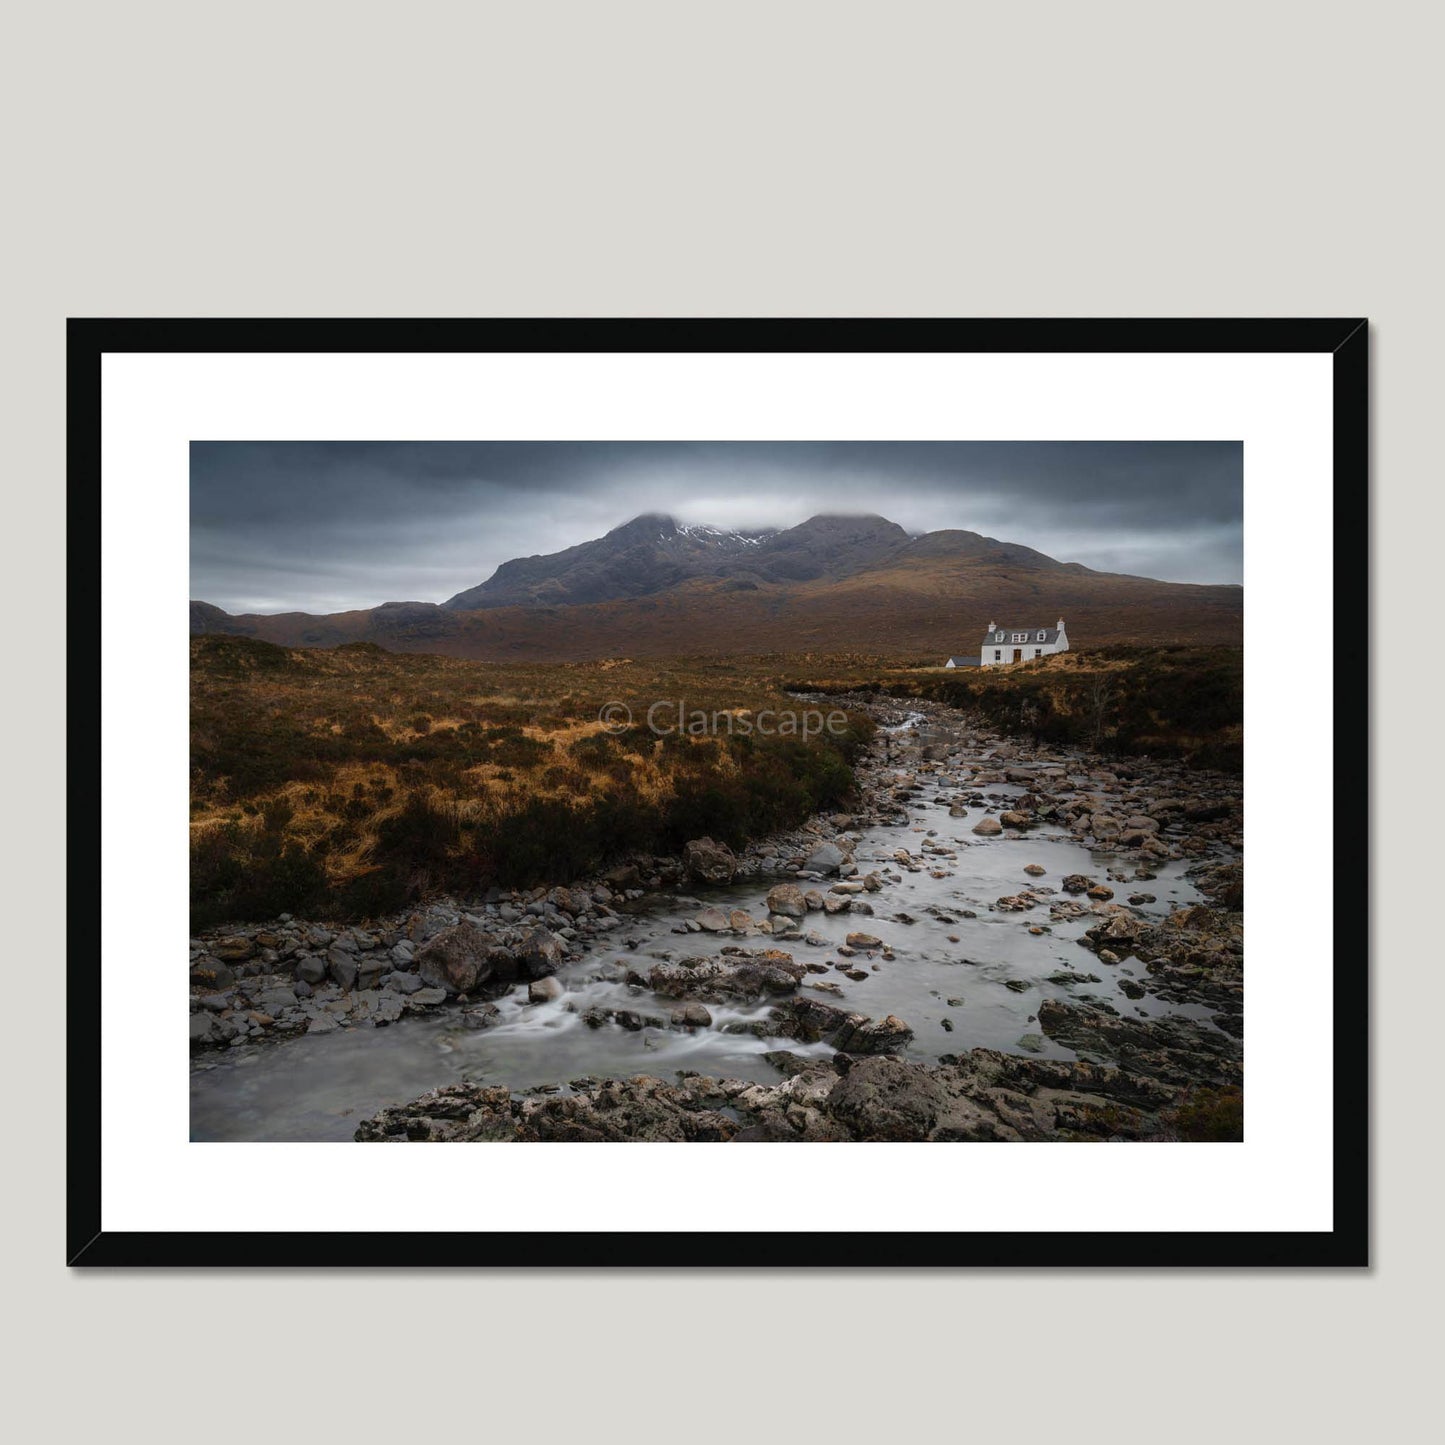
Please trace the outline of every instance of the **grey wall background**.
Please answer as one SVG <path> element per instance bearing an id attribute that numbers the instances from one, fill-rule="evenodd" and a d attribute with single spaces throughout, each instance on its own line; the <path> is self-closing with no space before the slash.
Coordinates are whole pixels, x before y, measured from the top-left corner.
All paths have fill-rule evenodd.
<path id="1" fill-rule="evenodd" d="M 994 5 L 895 3 L 572 4 L 172 4 L 32 6 L 10 17 L 5 358 L 10 701 L 8 825 L 8 963 L 20 967 L 0 1061 L 8 1117 L 4 1209 L 6 1414 L 22 1438 L 71 1438 L 132 1423 L 154 1440 L 393 1439 L 437 1431 L 583 1439 L 624 1430 L 709 1441 L 782 1431 L 1017 1440 L 1064 1432 L 1074 1440 L 1358 1439 L 1366 1432 L 1411 1435 L 1433 1414 L 1432 1302 L 1440 1264 L 1436 1040 L 1418 1000 L 1438 968 L 1414 892 L 1434 884 L 1431 735 L 1421 701 L 1439 688 L 1401 623 L 1436 615 L 1440 355 L 1438 13 L 1408 3 Z M 1375 320 L 1377 699 L 1376 1269 L 1370 1276 L 839 1276 L 792 1281 L 752 1276 L 72 1276 L 62 1269 L 60 743 L 51 726 L 62 687 L 63 317 L 75 315 L 657 314 L 863 315 L 1368 314 Z M 158 951 L 157 1008 L 171 985 Z"/>

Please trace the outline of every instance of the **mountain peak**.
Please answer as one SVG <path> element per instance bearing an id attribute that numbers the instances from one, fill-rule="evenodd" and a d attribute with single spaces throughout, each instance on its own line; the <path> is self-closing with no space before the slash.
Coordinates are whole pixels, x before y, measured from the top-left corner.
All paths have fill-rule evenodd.
<path id="1" fill-rule="evenodd" d="M 606 534 L 606 538 L 623 538 L 653 534 L 668 536 L 675 534 L 679 528 L 675 518 L 665 513 L 650 512 L 642 514 L 612 529 Z"/>

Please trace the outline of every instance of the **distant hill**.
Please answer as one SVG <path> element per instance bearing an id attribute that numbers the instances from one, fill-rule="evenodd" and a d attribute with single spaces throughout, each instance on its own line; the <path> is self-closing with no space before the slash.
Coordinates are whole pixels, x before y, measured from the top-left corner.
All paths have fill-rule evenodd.
<path id="1" fill-rule="evenodd" d="M 679 524 L 667 516 L 648 513 L 594 540 L 549 555 L 515 559 L 501 565 L 489 579 L 441 603 L 400 602 L 338 614 L 229 614 L 204 602 L 191 602 L 191 632 L 250 636 L 288 646 L 330 646 L 368 640 L 391 650 L 493 660 L 577 661 L 613 656 L 848 651 L 887 655 L 974 652 L 991 617 L 1016 625 L 1050 625 L 1063 615 L 1075 647 L 1106 643 L 1238 643 L 1242 636 L 1243 592 L 1239 587 L 1172 583 L 1098 571 L 972 532 L 946 529 L 911 538 L 900 526 L 880 516 L 818 516 L 785 531 L 741 531 Z"/>

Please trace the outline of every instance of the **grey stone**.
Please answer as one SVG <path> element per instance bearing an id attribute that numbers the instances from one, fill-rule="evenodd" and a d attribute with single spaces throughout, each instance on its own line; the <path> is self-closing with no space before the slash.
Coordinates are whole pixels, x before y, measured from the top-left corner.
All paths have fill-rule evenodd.
<path id="1" fill-rule="evenodd" d="M 311 954 L 298 959 L 296 966 L 297 977 L 309 984 L 314 985 L 321 983 L 326 977 L 326 963 L 321 959 Z"/>
<path id="2" fill-rule="evenodd" d="M 564 990 L 563 985 L 552 975 L 530 981 L 528 988 L 529 1003 L 540 1004 L 554 1001 L 562 997 Z"/>
<path id="3" fill-rule="evenodd" d="M 424 982 L 454 994 L 469 993 L 492 977 L 496 967 L 492 956 L 497 941 L 469 921 L 463 921 L 438 933 L 416 955 L 417 972 Z"/>
<path id="4" fill-rule="evenodd" d="M 536 927 L 514 948 L 515 956 L 525 976 L 530 979 L 551 975 L 565 959 L 565 951 L 562 941 L 545 928 Z"/>
<path id="5" fill-rule="evenodd" d="M 723 885 L 732 881 L 737 868 L 737 859 L 730 847 L 707 837 L 692 840 L 685 844 L 683 851 L 683 862 L 690 876 L 699 881 L 716 885 Z"/>
<path id="6" fill-rule="evenodd" d="M 227 965 L 218 959 L 204 954 L 195 960 L 190 970 L 191 983 L 220 988 L 235 982 L 235 972 Z"/>
<path id="7" fill-rule="evenodd" d="M 353 953 L 334 945 L 327 951 L 327 971 L 332 979 L 343 989 L 349 989 L 354 986 L 357 975 L 357 963 Z"/>
<path id="8" fill-rule="evenodd" d="M 842 850 L 832 843 L 824 843 L 811 852 L 802 865 L 804 871 L 830 875 L 836 875 L 846 860 Z"/>
<path id="9" fill-rule="evenodd" d="M 807 907 L 802 890 L 795 883 L 781 883 L 774 886 L 767 895 L 767 905 L 771 913 L 782 916 L 801 919 L 806 913 Z"/>
<path id="10" fill-rule="evenodd" d="M 395 1022 L 402 1017 L 405 1006 L 402 999 L 394 994 L 382 993 L 370 1007 L 370 1016 L 375 1025 L 385 1025 Z"/>

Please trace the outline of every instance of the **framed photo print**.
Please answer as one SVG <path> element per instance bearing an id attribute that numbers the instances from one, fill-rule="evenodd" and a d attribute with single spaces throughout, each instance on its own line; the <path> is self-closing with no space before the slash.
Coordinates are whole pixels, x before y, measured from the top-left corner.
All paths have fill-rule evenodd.
<path id="1" fill-rule="evenodd" d="M 1367 322 L 1343 320 L 72 321 L 69 335 L 70 521 L 72 580 L 69 1260 L 87 1265 L 1319 1266 L 1367 1263 L 1367 948 L 1364 829 L 1337 813 L 1347 768 L 1355 804 L 1366 728 L 1362 545 L 1367 521 Z"/>

